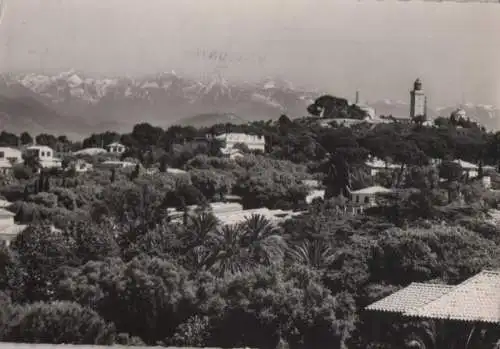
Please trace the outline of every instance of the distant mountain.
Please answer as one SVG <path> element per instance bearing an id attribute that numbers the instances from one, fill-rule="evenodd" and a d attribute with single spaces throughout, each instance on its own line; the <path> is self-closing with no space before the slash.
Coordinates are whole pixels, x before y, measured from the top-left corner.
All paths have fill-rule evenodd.
<path id="1" fill-rule="evenodd" d="M 235 124 L 242 124 L 247 122 L 247 120 L 243 119 L 238 116 L 234 114 L 228 113 L 210 113 L 206 114 L 202 114 L 180 120 L 179 120 L 178 124 L 187 126 L 189 125 L 193 126 L 194 125 L 198 127 L 208 127 L 217 124 L 224 124 L 228 123 Z"/>
<path id="2" fill-rule="evenodd" d="M 230 83 L 219 76 L 206 81 L 201 81 L 178 76 L 175 72 L 170 72 L 138 78 L 110 78 L 98 79 L 90 78 L 77 71 L 70 71 L 54 75 L 26 74 L 2 76 L 5 85 L 17 90 L 16 94 L 27 94 L 48 105 L 61 115 L 78 115 L 97 131 L 102 130 L 103 125 L 113 125 L 116 131 L 128 131 L 136 123 L 142 121 L 165 127 L 175 123 L 192 122 L 195 127 L 198 123 L 205 124 L 216 115 L 237 115 L 237 119 L 249 121 L 277 118 L 284 112 L 293 117 L 303 116 L 306 112 L 306 108 L 316 96 L 309 92 L 296 89 L 287 81 L 267 79 L 258 83 Z"/>
<path id="3" fill-rule="evenodd" d="M 1 114 L 0 119 L 8 130 L 20 130 L 24 128 L 32 132 L 77 133 L 83 136 L 91 132 L 100 132 L 104 130 L 127 132 L 138 122 L 147 122 L 163 127 L 175 124 L 202 126 L 227 122 L 238 123 L 261 120 L 276 119 L 284 113 L 293 118 L 307 115 L 306 107 L 323 93 L 308 91 L 295 87 L 290 82 L 280 79 L 267 79 L 254 83 L 239 83 L 229 82 L 220 76 L 204 80 L 197 80 L 180 76 L 174 72 L 167 72 L 135 78 L 129 77 L 91 78 L 78 71 L 69 71 L 54 75 L 32 74 L 5 74 L 0 77 Z M 376 110 L 376 115 L 388 115 L 401 116 L 409 114 L 409 103 L 385 100 L 368 104 Z M 473 119 L 476 114 L 477 120 L 497 130 L 498 109 L 487 110 L 486 106 L 478 106 L 466 111 Z M 438 111 L 430 110 L 430 116 L 441 114 L 449 115 L 448 109 L 442 109 Z"/>
<path id="4" fill-rule="evenodd" d="M 45 133 L 65 134 L 72 138 L 90 130 L 87 124 L 80 120 L 73 120 L 66 116 L 61 115 L 46 105 L 34 98 L 29 96 L 23 97 L 7 97 L 0 95 L 0 129 L 19 134 L 25 131 L 36 133 Z"/>

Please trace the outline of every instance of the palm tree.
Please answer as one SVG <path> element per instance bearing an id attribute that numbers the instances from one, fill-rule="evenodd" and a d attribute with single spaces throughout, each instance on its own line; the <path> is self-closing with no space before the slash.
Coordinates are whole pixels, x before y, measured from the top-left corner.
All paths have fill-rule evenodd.
<path id="1" fill-rule="evenodd" d="M 245 220 L 242 226 L 244 233 L 242 243 L 242 247 L 246 248 L 249 254 L 256 263 L 263 265 L 270 265 L 280 263 L 283 259 L 286 248 L 286 243 L 282 235 L 280 235 L 276 227 L 272 224 L 270 220 L 261 215 L 257 215 L 253 214 Z"/>
<path id="2" fill-rule="evenodd" d="M 253 215 L 240 224 L 226 225 L 221 227 L 210 234 L 210 238 L 207 247 L 213 251 L 212 256 L 206 260 L 207 268 L 221 275 L 238 273 L 254 269 L 259 266 L 267 266 L 282 263 L 286 248 L 286 243 L 283 238 L 269 220 L 260 215 Z"/>
<path id="3" fill-rule="evenodd" d="M 212 254 L 206 261 L 207 270 L 209 269 L 221 276 L 228 274 L 234 274 L 244 272 L 253 269 L 256 264 L 249 255 L 247 251 L 243 249 L 241 244 L 244 236 L 244 231 L 241 224 L 235 224 L 233 225 L 225 225 L 221 227 L 211 235 L 210 246 L 212 250 Z"/>
<path id="4" fill-rule="evenodd" d="M 323 239 L 309 239 L 303 241 L 299 244 L 294 245 L 288 249 L 287 254 L 288 258 L 293 262 L 308 266 L 320 270 L 324 270 L 336 260 L 337 256 L 330 243 Z"/>
<path id="5" fill-rule="evenodd" d="M 212 213 L 206 212 L 201 212 L 199 215 L 189 216 L 185 232 L 181 238 L 182 239 L 182 243 L 186 250 L 190 250 L 195 247 L 205 244 L 208 238 L 209 233 L 213 232 L 216 228 L 218 224 L 218 220 Z"/>
<path id="6" fill-rule="evenodd" d="M 187 224 L 183 226 L 179 241 L 179 251 L 182 258 L 185 258 L 186 262 L 190 265 L 193 270 L 205 269 L 207 266 L 207 261 L 213 254 L 211 250 L 208 246 L 211 239 L 212 234 L 216 229 L 218 225 L 218 219 L 211 213 L 203 212 L 198 215 L 186 217 L 187 219 Z"/>

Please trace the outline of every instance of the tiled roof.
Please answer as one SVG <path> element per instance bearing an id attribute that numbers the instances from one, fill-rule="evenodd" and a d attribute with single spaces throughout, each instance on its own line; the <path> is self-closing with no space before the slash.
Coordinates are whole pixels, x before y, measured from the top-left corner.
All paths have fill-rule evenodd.
<path id="1" fill-rule="evenodd" d="M 463 321 L 475 321 L 495 323 L 500 323 L 500 271 L 484 271 L 458 285 L 451 291 L 419 308 L 408 312 L 406 315 L 417 317 L 458 320 Z"/>
<path id="2" fill-rule="evenodd" d="M 43 145 L 33 145 L 26 148 L 28 150 L 35 149 L 44 150 L 48 150 L 53 151 L 53 149 L 47 146 Z"/>
<path id="3" fill-rule="evenodd" d="M 455 287 L 453 286 L 437 284 L 413 283 L 407 287 L 396 292 L 366 307 L 366 310 L 399 313 L 405 313 L 412 309 L 419 308 L 424 305 L 451 291 Z"/>
<path id="4" fill-rule="evenodd" d="M 399 313 L 404 316 L 421 318 L 494 323 L 500 323 L 500 271 L 490 271 L 486 270 L 456 286 L 451 286 L 432 284 L 420 284 L 414 283 L 403 289 L 366 307 L 365 310 Z"/>

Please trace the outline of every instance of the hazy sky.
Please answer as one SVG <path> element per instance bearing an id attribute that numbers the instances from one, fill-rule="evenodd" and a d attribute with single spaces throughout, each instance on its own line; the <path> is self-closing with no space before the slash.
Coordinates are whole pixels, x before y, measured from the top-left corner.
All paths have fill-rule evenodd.
<path id="1" fill-rule="evenodd" d="M 75 69 L 94 74 L 140 74 L 174 70 L 187 74 L 212 74 L 217 67 L 228 79 L 241 78 L 251 80 L 280 76 L 297 84 L 329 91 L 333 94 L 350 97 L 359 89 L 363 99 L 370 100 L 385 98 L 407 100 L 411 84 L 416 77 L 421 77 L 433 106 L 461 102 L 463 94 L 468 102 L 500 105 L 500 4 L 452 3 L 353 0 L 0 0 L 7 4 L 0 29 L 0 71 L 22 70 L 47 71 Z M 203 58 L 202 50 L 227 52 L 227 60 L 216 64 Z"/>

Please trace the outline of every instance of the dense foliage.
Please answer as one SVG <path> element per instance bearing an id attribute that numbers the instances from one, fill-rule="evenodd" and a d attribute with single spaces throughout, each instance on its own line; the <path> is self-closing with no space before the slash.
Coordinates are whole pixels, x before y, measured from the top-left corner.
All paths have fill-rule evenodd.
<path id="1" fill-rule="evenodd" d="M 258 122 L 247 125 L 217 125 L 207 130 L 176 126 L 166 130 L 139 123 L 130 134 L 121 135 L 111 132 L 91 135 L 80 144 L 72 143 L 64 137 L 37 135 L 37 143 L 51 145 L 65 157 L 65 170 L 37 172 L 36 165 L 28 161 L 3 178 L 0 193 L 12 203 L 17 222 L 30 225 L 9 246 L 0 249 L 0 341 L 96 344 L 129 344 L 272 348 L 285 345 L 295 348 L 366 348 L 371 340 L 364 331 L 363 306 L 414 281 L 458 283 L 482 269 L 500 267 L 498 227 L 486 221 L 488 209 L 497 207 L 497 194 L 483 189 L 479 181 L 464 178 L 451 160 L 460 159 L 495 166 L 500 156 L 500 135 L 488 133 L 473 123 L 461 125 L 443 118 L 437 127 L 396 123 L 375 125 L 364 123 L 351 127 L 322 128 L 316 117 L 291 120 L 284 115 L 276 122 Z M 119 140 L 129 148 L 121 157 L 137 159 L 138 167 L 114 171 L 98 169 L 81 174 L 69 169 L 76 157 L 66 152 L 82 147 L 96 147 Z M 222 226 L 206 206 L 208 202 L 224 201 L 230 195 L 239 195 L 245 208 L 265 207 L 298 210 L 306 212 L 278 226 L 260 215 L 251 216 L 242 224 Z M 266 136 L 266 154 L 248 154 L 235 160 L 220 156 L 220 144 L 208 136 L 225 130 Z M 375 184 L 395 188 L 394 194 L 381 198 L 384 204 L 355 216 L 342 210 L 349 191 Z M 322 98 L 309 108 L 310 114 L 362 119 L 360 111 L 338 99 Z M 369 155 L 399 163 L 398 168 L 372 177 L 363 165 Z M 304 179 L 318 179 L 326 188 L 327 198 L 308 205 L 304 202 L 309 189 L 302 183 Z M 3 145 L 28 144 L 31 140 L 29 133 L 18 137 L 4 132 L 0 136 Z M 96 165 L 114 156 L 106 154 L 81 157 Z M 168 207 L 184 211 L 183 220 L 173 220 Z M 188 171 L 182 175 L 167 170 L 173 167 Z M 432 159 L 444 159 L 439 167 L 432 165 Z M 200 211 L 189 211 L 189 205 L 199 205 Z M 494 186 L 498 178 L 491 173 Z"/>

